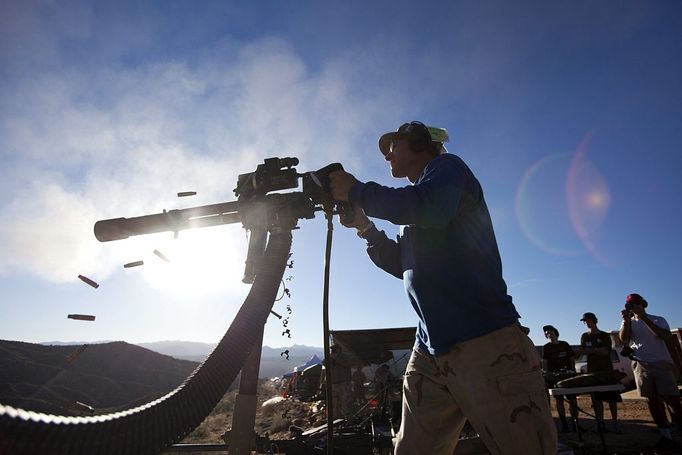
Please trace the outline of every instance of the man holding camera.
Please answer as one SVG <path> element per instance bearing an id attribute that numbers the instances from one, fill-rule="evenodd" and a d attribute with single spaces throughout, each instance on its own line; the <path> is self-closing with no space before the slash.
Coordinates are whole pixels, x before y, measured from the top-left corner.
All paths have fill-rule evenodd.
<path id="1" fill-rule="evenodd" d="M 669 406 L 673 418 L 679 429 L 682 429 L 682 407 L 673 368 L 673 362 L 664 341 L 672 336 L 667 322 L 663 317 L 648 314 L 645 309 L 649 304 L 637 293 L 627 295 L 625 308 L 620 312 L 623 319 L 620 329 L 620 337 L 624 344 L 630 347 L 636 383 L 640 395 L 646 398 L 651 415 L 661 434 L 661 438 L 657 444 L 657 448 L 671 448 L 676 447 L 671 435 L 665 412 L 664 403 Z"/>
<path id="2" fill-rule="evenodd" d="M 419 318 L 416 341 L 404 378 L 402 420 L 395 451 L 396 455 L 423 454 L 452 455 L 465 422 L 468 418 L 492 454 L 556 454 L 556 434 L 534 345 L 522 330 L 502 276 L 501 262 L 492 224 L 479 182 L 460 158 L 446 152 L 443 142 L 448 140 L 446 130 L 426 126 L 420 122 L 410 122 L 380 137 L 379 147 L 395 178 L 407 178 L 412 185 L 399 188 L 386 187 L 373 182 L 362 183 L 343 170 L 330 174 L 332 195 L 337 200 L 353 202 L 356 214 L 352 221 L 341 219 L 346 226 L 356 228 L 359 236 L 367 241 L 367 253 L 376 265 L 403 281 L 408 298 Z M 401 226 L 397 241 L 391 240 L 370 221 L 368 215 Z"/>

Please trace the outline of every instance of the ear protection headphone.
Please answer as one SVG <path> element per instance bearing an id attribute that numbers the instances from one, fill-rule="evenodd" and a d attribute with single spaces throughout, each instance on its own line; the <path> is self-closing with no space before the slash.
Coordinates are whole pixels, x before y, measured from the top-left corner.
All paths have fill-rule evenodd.
<path id="1" fill-rule="evenodd" d="M 436 147 L 436 145 L 432 141 L 432 137 L 427 127 L 422 122 L 416 121 L 411 121 L 413 122 L 403 124 L 397 131 L 407 133 L 407 137 L 408 143 L 411 149 L 418 152 L 425 152 L 436 156 L 439 152 Z"/>

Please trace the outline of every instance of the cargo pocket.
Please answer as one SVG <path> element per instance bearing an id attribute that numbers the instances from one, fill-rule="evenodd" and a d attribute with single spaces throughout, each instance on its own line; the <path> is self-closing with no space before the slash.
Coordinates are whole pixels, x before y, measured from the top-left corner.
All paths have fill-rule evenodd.
<path id="1" fill-rule="evenodd" d="M 498 377 L 497 381 L 500 392 L 504 396 L 512 396 L 533 394 L 539 392 L 544 392 L 545 388 L 545 383 L 540 371 L 532 371 L 528 372 Z"/>
<path id="2" fill-rule="evenodd" d="M 531 419 L 546 412 L 545 384 L 542 376 L 539 371 L 531 371 L 529 372 L 505 376 L 498 378 L 498 385 L 502 399 L 505 401 L 504 406 L 507 411 L 509 423 L 514 424 L 527 417 L 531 417 Z"/>

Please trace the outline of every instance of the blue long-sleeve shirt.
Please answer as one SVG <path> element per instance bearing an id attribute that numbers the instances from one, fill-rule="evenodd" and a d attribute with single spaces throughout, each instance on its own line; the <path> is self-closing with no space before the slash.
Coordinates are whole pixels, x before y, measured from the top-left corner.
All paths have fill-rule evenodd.
<path id="1" fill-rule="evenodd" d="M 401 188 L 386 187 L 373 182 L 356 182 L 350 190 L 349 200 L 360 205 L 368 216 L 383 219 L 401 226 L 397 241 L 390 240 L 384 232 L 373 228 L 366 235 L 369 256 L 375 264 L 389 273 L 403 280 L 407 295 L 419 318 L 416 344 L 433 355 L 445 353 L 457 343 L 478 337 L 517 322 L 519 317 L 503 279 L 501 261 L 490 217 L 480 184 L 471 171 L 459 157 L 451 154 L 443 154 L 431 159 L 414 185 Z"/>

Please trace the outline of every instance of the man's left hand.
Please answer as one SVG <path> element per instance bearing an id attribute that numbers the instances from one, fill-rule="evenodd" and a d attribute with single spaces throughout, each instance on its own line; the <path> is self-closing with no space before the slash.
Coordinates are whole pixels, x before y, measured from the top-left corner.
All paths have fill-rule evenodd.
<path id="1" fill-rule="evenodd" d="M 340 201 L 349 201 L 349 193 L 354 183 L 357 181 L 353 175 L 344 171 L 336 171 L 329 174 L 330 182 L 330 188 L 334 199 Z"/>

